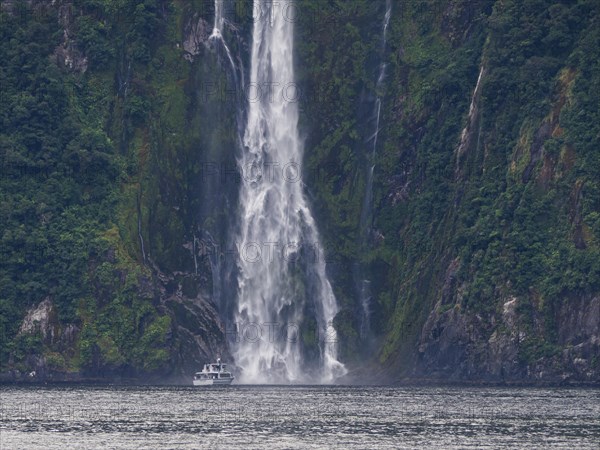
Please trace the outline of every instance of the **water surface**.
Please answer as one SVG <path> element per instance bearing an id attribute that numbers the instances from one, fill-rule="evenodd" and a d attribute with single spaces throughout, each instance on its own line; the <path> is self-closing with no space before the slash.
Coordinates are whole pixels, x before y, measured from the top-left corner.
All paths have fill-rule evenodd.
<path id="1" fill-rule="evenodd" d="M 137 448 L 186 449 L 210 447 L 215 448 L 338 448 L 353 449 L 376 448 L 546 448 L 598 449 L 600 441 L 600 389 L 582 389 L 414 387 L 282 386 L 178 387 L 134 387 L 69 385 L 49 386 L 0 386 L 0 449 Z"/>

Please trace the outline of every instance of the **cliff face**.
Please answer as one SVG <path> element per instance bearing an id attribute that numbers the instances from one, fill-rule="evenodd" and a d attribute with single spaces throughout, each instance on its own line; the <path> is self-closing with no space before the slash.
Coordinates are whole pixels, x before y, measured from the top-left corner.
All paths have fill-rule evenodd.
<path id="1" fill-rule="evenodd" d="M 304 103 L 309 184 L 333 264 L 331 270 L 343 308 L 337 319 L 346 359 L 360 377 L 360 359 L 378 353 L 370 361 L 391 379 L 478 380 L 524 382 L 598 381 L 599 360 L 597 298 L 600 290 L 598 237 L 598 135 L 597 59 L 599 48 L 599 10 L 595 2 L 444 1 L 440 2 L 393 2 L 385 49 L 380 50 L 385 2 L 323 6 L 302 23 L 299 42 L 305 84 L 319 95 Z M 365 275 L 370 281 L 371 337 L 360 337 L 361 307 L 352 268 L 357 259 L 366 268 Z M 370 168 L 373 172 L 373 203 L 369 220 L 367 251 L 359 244 L 361 208 Z M 375 96 L 380 96 L 383 105 L 375 156 L 371 152 Z M 377 68 L 382 60 L 387 64 L 383 87 L 377 87 Z M 314 2 L 306 1 L 303 8 L 316 8 Z"/>
<path id="2" fill-rule="evenodd" d="M 559 350 L 550 347 L 553 343 L 549 340 L 547 349 L 531 348 L 529 342 L 533 339 L 545 339 L 550 334 L 540 306 L 533 311 L 533 326 L 528 328 L 519 312 L 519 299 L 515 297 L 506 300 L 502 305 L 502 309 L 489 315 L 471 314 L 463 312 L 460 304 L 450 304 L 450 309 L 444 308 L 441 300 L 436 304 L 423 327 L 418 344 L 418 364 L 411 375 L 417 378 L 499 382 L 516 382 L 521 381 L 554 383 L 575 382 L 597 382 L 599 375 L 597 362 L 600 331 L 598 318 L 600 302 L 598 298 L 582 296 L 563 300 L 561 308 L 550 320 L 558 335 L 554 344 Z"/>
<path id="3" fill-rule="evenodd" d="M 386 1 L 296 1 L 296 53 L 302 130 L 305 140 L 304 182 L 324 241 L 330 275 L 341 310 L 336 319 L 341 357 L 358 379 L 365 360 L 389 380 L 412 379 L 526 382 L 598 382 L 600 378 L 600 157 L 600 11 L 596 1 L 391 1 L 391 16 L 383 42 Z M 227 344 L 235 287 L 235 261 L 230 256 L 240 174 L 235 168 L 248 62 L 249 12 L 229 7 L 224 33 L 233 60 L 208 39 L 213 21 L 212 2 L 62 0 L 50 2 L 3 2 L 0 53 L 2 93 L 0 143 L 1 164 L 0 371 L 10 379 L 131 377 L 183 379 L 207 359 L 229 358 Z M 368 305 L 369 333 L 365 329 L 365 297 Z"/>
<path id="4" fill-rule="evenodd" d="M 589 89 L 599 78 L 586 78 L 596 63 L 581 57 L 581 48 L 598 55 L 598 8 L 594 4 L 481 3 L 479 13 L 468 15 L 486 23 L 478 64 L 478 78 L 473 77 L 470 103 L 458 143 L 447 147 L 452 150 L 454 175 L 443 176 L 449 193 L 443 215 L 433 219 L 439 228 L 429 234 L 437 242 L 427 263 L 438 267 L 430 283 L 437 287 L 429 295 L 429 311 L 411 352 L 413 367 L 404 374 L 444 379 L 553 382 L 570 381 L 597 382 L 599 377 L 598 254 L 597 201 L 590 198 L 584 213 L 580 197 L 582 186 L 588 186 L 588 196 L 596 197 L 598 127 L 581 134 L 580 121 L 599 116 L 597 105 L 582 114 L 595 94 Z M 441 29 L 450 17 L 466 17 L 449 11 L 461 7 L 451 2 L 441 19 Z M 478 34 L 473 26 L 471 38 L 463 34 L 463 47 Z M 534 37 L 527 37 L 527 30 L 538 30 Z"/>
<path id="5" fill-rule="evenodd" d="M 236 146 L 236 105 L 208 95 L 208 87 L 227 80 L 220 53 L 207 42 L 212 11 L 194 3 L 120 2 L 50 1 L 2 4 L 3 129 L 1 134 L 3 171 L 2 188 L 2 278 L 0 371 L 5 379 L 85 379 L 142 377 L 155 380 L 183 380 L 210 359 L 230 359 L 226 340 L 227 328 L 219 315 L 213 293 L 213 282 L 226 283 L 213 276 L 208 252 L 211 237 L 221 241 L 229 225 L 228 210 L 235 199 L 236 186 L 221 186 L 219 177 L 207 177 L 207 167 L 233 166 Z"/>

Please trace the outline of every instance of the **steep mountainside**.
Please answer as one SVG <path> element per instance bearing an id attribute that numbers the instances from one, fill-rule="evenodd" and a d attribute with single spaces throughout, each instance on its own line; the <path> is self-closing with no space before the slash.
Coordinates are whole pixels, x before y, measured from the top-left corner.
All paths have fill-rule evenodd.
<path id="1" fill-rule="evenodd" d="M 301 129 L 306 144 L 302 178 L 323 239 L 330 278 L 341 310 L 335 320 L 341 356 L 355 381 L 374 369 L 386 380 L 410 379 L 527 382 L 600 382 L 600 4 L 594 0 L 493 0 L 345 1 L 299 0 L 294 2 L 295 46 Z M 172 0 L 2 1 L 0 16 L 0 374 L 11 380 L 35 370 L 35 379 L 155 376 L 159 380 L 190 374 L 205 358 L 229 357 L 236 270 L 233 252 L 240 174 L 235 165 L 244 110 L 252 21 L 247 2 L 227 1 L 224 36 L 232 55 L 210 40 L 214 15 L 213 1 Z"/>
<path id="2" fill-rule="evenodd" d="M 354 350 L 359 344 L 367 354 L 374 348 L 379 362 L 392 379 L 407 378 L 513 381 L 599 380 L 600 341 L 599 164 L 599 81 L 600 19 L 597 1 L 393 2 L 386 50 L 377 52 L 385 5 L 368 2 L 335 3 L 327 13 L 311 15 L 301 39 L 306 83 L 319 91 L 318 101 L 305 103 L 310 185 L 336 266 L 336 285 L 346 307 L 338 318 L 348 361 L 361 355 Z M 372 341 L 360 339 L 356 281 L 352 279 L 352 263 L 358 258 L 368 266 L 372 290 Z M 373 207 L 370 213 L 368 252 L 359 247 L 360 211 L 369 168 L 374 167 Z M 374 158 L 368 148 L 373 131 L 368 125 L 376 95 L 383 97 L 383 116 L 378 138 L 380 144 Z M 376 93 L 377 58 L 388 63 L 383 93 Z"/>
<path id="3" fill-rule="evenodd" d="M 126 1 L 3 2 L 0 52 L 2 93 L 1 112 L 2 203 L 0 325 L 2 371 L 10 378 L 34 370 L 38 377 L 128 377 L 151 373 L 162 378 L 189 374 L 217 354 L 228 357 L 224 327 L 211 300 L 212 290 L 208 260 L 199 258 L 206 249 L 199 224 L 210 219 L 217 224 L 206 230 L 218 230 L 223 218 L 206 212 L 221 202 L 218 183 L 202 183 L 203 162 L 228 162 L 218 149 L 233 147 L 235 115 L 226 113 L 227 104 L 203 97 L 204 75 L 210 74 L 211 80 L 225 77 L 217 57 L 204 45 L 210 27 L 206 21 L 211 12 L 195 10 L 193 4 Z M 216 114 L 222 121 L 203 119 Z"/>

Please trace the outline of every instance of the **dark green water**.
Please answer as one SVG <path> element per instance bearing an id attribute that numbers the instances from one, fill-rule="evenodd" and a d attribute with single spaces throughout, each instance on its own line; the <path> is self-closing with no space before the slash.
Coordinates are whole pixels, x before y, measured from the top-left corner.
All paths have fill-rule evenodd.
<path id="1" fill-rule="evenodd" d="M 0 449 L 130 448 L 147 448 L 173 449 L 186 448 L 337 448 L 354 449 L 377 448 L 543 448 L 598 449 L 600 442 L 600 389 L 472 388 L 436 387 L 419 388 L 397 387 L 299 386 L 239 386 L 208 388 L 179 387 L 51 386 L 6 386 L 0 386 Z"/>

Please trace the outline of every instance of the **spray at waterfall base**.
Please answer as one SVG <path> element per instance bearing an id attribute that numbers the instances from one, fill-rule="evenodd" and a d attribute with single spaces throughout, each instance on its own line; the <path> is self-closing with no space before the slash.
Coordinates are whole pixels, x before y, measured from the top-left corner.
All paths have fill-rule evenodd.
<path id="1" fill-rule="evenodd" d="M 302 336 L 302 332 L 300 324 L 291 322 L 285 323 L 270 322 L 265 323 L 240 322 L 225 326 L 225 334 L 230 341 L 238 343 L 242 341 L 250 343 L 268 342 L 273 343 L 279 341 L 295 342 L 307 338 Z M 338 338 L 332 323 L 329 323 L 325 329 L 318 328 L 311 334 L 310 338 L 322 343 L 326 342 L 331 343 L 336 343 Z"/>

